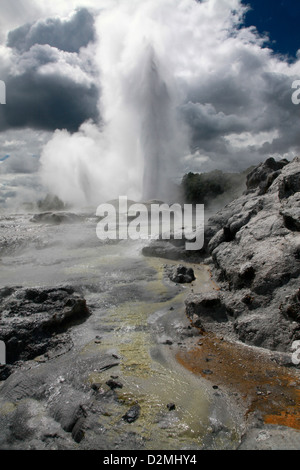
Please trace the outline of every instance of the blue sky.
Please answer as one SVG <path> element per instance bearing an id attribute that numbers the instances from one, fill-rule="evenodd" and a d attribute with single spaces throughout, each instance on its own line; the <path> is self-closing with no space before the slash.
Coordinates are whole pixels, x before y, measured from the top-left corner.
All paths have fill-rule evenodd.
<path id="1" fill-rule="evenodd" d="M 246 26 L 255 25 L 259 32 L 263 33 L 267 32 L 270 39 L 269 45 L 276 53 L 288 54 L 292 58 L 296 56 L 296 52 L 300 47 L 300 2 L 296 0 L 243 0 L 243 3 L 251 6 L 252 10 L 247 13 L 246 20 Z"/>

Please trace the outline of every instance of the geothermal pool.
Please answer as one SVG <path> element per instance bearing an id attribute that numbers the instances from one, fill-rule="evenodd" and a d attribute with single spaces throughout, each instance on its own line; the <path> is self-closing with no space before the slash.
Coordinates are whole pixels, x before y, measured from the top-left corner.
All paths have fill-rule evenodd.
<path id="1" fill-rule="evenodd" d="M 183 351 L 200 335 L 190 324 L 184 313 L 184 298 L 191 289 L 196 292 L 215 288 L 207 267 L 193 264 L 196 280 L 192 285 L 177 285 L 164 277 L 164 264 L 179 264 L 159 258 L 146 258 L 141 255 L 142 241 L 101 242 L 96 236 L 96 217 L 83 215 L 74 223 L 53 224 L 32 222 L 32 214 L 2 216 L 0 225 L 3 244 L 1 256 L 1 286 L 48 287 L 68 284 L 78 286 L 82 291 L 92 314 L 87 320 L 71 329 L 73 349 L 49 360 L 38 356 L 20 376 L 33 383 L 20 400 L 1 400 L 0 412 L 9 420 L 9 413 L 14 411 L 26 400 L 31 402 L 37 435 L 42 421 L 48 419 L 49 402 L 67 400 L 60 385 L 68 383 L 72 388 L 88 391 L 96 387 L 104 397 L 108 388 L 106 383 L 111 377 L 123 386 L 113 390 L 113 399 L 103 401 L 104 410 L 90 429 L 85 430 L 85 438 L 78 444 L 68 440 L 57 446 L 109 449 L 118 448 L 169 449 L 236 448 L 243 426 L 240 412 L 221 390 L 215 390 L 210 382 L 191 373 L 176 360 L 176 352 Z M 122 418 L 126 409 L 137 402 L 140 408 L 139 418 L 127 424 Z M 35 385 L 42 376 L 50 393 L 36 399 Z M 12 448 L 44 447 L 42 442 L 29 440 L 22 443 L 11 443 Z M 113 367 L 99 371 L 98 365 L 103 357 L 113 357 Z M 13 375 L 17 378 L 22 373 L 17 370 Z"/>

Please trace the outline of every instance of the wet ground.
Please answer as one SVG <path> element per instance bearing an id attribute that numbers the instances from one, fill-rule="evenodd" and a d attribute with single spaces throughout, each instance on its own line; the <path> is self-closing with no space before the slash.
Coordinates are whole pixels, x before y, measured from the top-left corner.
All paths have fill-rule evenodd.
<path id="1" fill-rule="evenodd" d="M 10 436 L 1 445 L 8 448 L 150 449 L 238 449 L 249 428 L 270 433 L 270 425 L 274 432 L 291 429 L 286 447 L 300 447 L 299 422 L 299 376 L 294 372 L 278 365 L 267 355 L 242 345 L 235 345 L 209 334 L 204 334 L 191 326 L 184 312 L 184 299 L 190 291 L 197 292 L 213 290 L 219 288 L 212 282 L 208 266 L 192 264 L 197 279 L 193 284 L 177 285 L 165 277 L 164 265 L 179 263 L 157 258 L 145 258 L 141 256 L 142 243 L 138 242 L 102 243 L 96 237 L 96 219 L 84 217 L 81 222 L 57 225 L 33 223 L 30 215 L 2 217 L 0 227 L 2 240 L 0 286 L 42 286 L 70 284 L 80 286 L 92 314 L 86 322 L 71 329 L 73 349 L 62 356 L 51 358 L 39 357 L 27 364 L 24 370 L 18 371 L 0 386 L 0 411 L 2 434 Z M 83 439 L 78 442 L 60 428 L 61 421 L 56 417 L 64 413 L 74 394 L 79 395 L 88 410 Z M 16 416 L 22 417 L 26 424 L 24 433 L 16 437 L 7 430 L 17 426 Z M 140 406 L 136 421 L 128 422 L 122 417 L 135 405 Z M 106 383 L 111 380 L 119 384 L 113 389 Z M 258 442 L 271 442 L 265 435 Z M 21 390 L 16 394 L 16 382 Z M 59 405 L 63 408 L 52 412 Z"/>

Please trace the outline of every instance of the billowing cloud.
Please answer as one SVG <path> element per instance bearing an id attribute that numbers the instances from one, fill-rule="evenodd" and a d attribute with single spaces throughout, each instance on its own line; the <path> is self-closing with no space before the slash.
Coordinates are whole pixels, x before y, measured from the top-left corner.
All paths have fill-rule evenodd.
<path id="1" fill-rule="evenodd" d="M 85 9 L 80 9 L 66 20 L 54 19 L 44 20 L 22 26 L 8 34 L 7 48 L 2 48 L 2 54 L 7 58 L 1 74 L 6 83 L 7 106 L 1 110 L 0 123 L 0 131 L 11 128 L 30 127 L 38 129 L 53 130 L 57 128 L 66 128 L 71 131 L 76 131 L 83 122 L 88 119 L 98 120 L 97 104 L 99 93 L 98 84 L 95 79 L 96 71 L 91 63 L 94 35 L 94 21 L 92 15 Z"/>
<path id="2" fill-rule="evenodd" d="M 52 18 L 38 21 L 32 24 L 26 24 L 8 33 L 7 46 L 15 49 L 21 53 L 27 51 L 36 44 L 48 45 L 67 52 L 79 52 L 80 48 L 87 46 L 90 42 L 94 40 L 94 21 L 93 17 L 89 11 L 85 9 L 80 9 L 70 19 L 62 20 L 59 18 Z"/>

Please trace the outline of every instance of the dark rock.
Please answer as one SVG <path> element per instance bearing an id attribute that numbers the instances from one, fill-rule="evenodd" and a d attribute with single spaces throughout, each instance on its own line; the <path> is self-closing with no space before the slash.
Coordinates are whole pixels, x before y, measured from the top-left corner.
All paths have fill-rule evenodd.
<path id="1" fill-rule="evenodd" d="M 176 283 L 181 283 L 179 284 L 186 283 L 190 283 L 195 280 L 195 277 L 194 272 L 192 268 L 188 268 L 180 264 L 171 269 L 167 268 L 167 274 L 170 280 Z"/>
<path id="2" fill-rule="evenodd" d="M 5 342 L 7 364 L 11 365 L 19 361 L 29 360 L 42 355 L 47 359 L 46 353 L 57 350 L 57 355 L 72 348 L 72 341 L 67 331 L 71 326 L 86 319 L 90 313 L 84 298 L 71 287 L 66 286 L 55 288 L 17 288 L 8 290 L 5 295 L 0 296 L 1 315 L 0 320 L 0 339 Z"/>
<path id="3" fill-rule="evenodd" d="M 283 315 L 295 321 L 300 323 L 300 289 L 298 289 L 295 293 L 290 296 L 286 296 L 285 302 L 280 305 L 280 310 Z"/>
<path id="4" fill-rule="evenodd" d="M 72 437 L 76 443 L 80 443 L 83 439 L 85 435 L 84 430 L 85 419 L 84 417 L 80 417 L 76 422 L 72 430 Z"/>
<path id="5" fill-rule="evenodd" d="M 230 203 L 209 219 L 206 231 L 206 248 L 211 260 L 211 268 L 215 279 L 222 287 L 222 291 L 213 294 L 209 308 L 205 307 L 208 299 L 201 296 L 197 298 L 189 297 L 186 304 L 187 314 L 195 325 L 201 328 L 220 328 L 220 317 L 224 324 L 224 332 L 233 331 L 238 339 L 247 343 L 282 352 L 289 352 L 293 341 L 300 338 L 300 321 L 298 296 L 300 267 L 300 240 L 298 236 L 300 225 L 300 158 L 298 157 L 291 162 L 284 160 L 277 162 L 272 158 L 250 171 L 247 180 L 247 191 L 240 197 Z"/>
<path id="6" fill-rule="evenodd" d="M 187 298 L 185 302 L 186 308 L 186 312 L 187 316 L 191 319 L 193 325 L 199 328 L 205 329 L 206 323 L 217 322 L 223 322 L 228 320 L 226 312 L 226 307 L 223 302 L 221 296 L 219 292 L 207 292 L 209 293 L 195 294 L 191 295 Z"/>
<path id="7" fill-rule="evenodd" d="M 50 407 L 50 411 L 51 415 L 56 421 L 60 423 L 64 431 L 68 432 L 72 432 L 73 428 L 80 418 L 86 418 L 87 413 L 84 407 L 84 402 L 86 398 L 84 394 L 78 391 L 73 389 L 67 385 L 66 385 L 61 388 L 65 397 L 65 401 L 55 401 Z"/>
<path id="8" fill-rule="evenodd" d="M 274 180 L 279 176 L 281 170 L 284 166 L 288 164 L 288 160 L 275 161 L 275 158 L 269 158 L 263 163 L 256 167 L 247 175 L 247 179 L 246 183 L 248 191 L 254 189 L 258 189 L 260 194 L 264 194 L 271 185 Z"/>
<path id="9" fill-rule="evenodd" d="M 122 383 L 117 381 L 113 379 L 108 379 L 110 380 L 106 381 L 106 384 L 113 390 L 117 388 L 123 388 L 123 384 Z"/>
<path id="10" fill-rule="evenodd" d="M 123 417 L 123 419 L 129 423 L 131 423 L 135 421 L 139 418 L 141 409 L 139 404 L 135 404 L 129 409 Z"/>
<path id="11" fill-rule="evenodd" d="M 92 389 L 93 390 L 97 392 L 98 392 L 101 387 L 101 383 L 92 383 L 91 387 Z"/>
<path id="12" fill-rule="evenodd" d="M 175 410 L 176 407 L 174 403 L 169 403 L 168 402 L 167 407 L 169 411 Z"/>
<path id="13" fill-rule="evenodd" d="M 288 172 L 285 174 L 283 174 L 283 176 L 279 183 L 278 194 L 280 200 L 289 198 L 299 191 L 300 185 L 300 171 L 298 167 L 298 171 L 292 172 Z"/>
<path id="14" fill-rule="evenodd" d="M 173 343 L 173 341 L 169 339 L 166 339 L 164 342 L 164 344 L 168 345 L 172 345 Z"/>
<path id="15" fill-rule="evenodd" d="M 186 250 L 185 246 L 181 244 L 176 243 L 172 243 L 172 241 L 160 240 L 154 240 L 147 246 L 143 247 L 142 254 L 147 257 L 155 257 L 164 258 L 170 260 L 185 260 L 193 262 L 194 261 L 198 261 L 199 257 L 199 254 L 203 253 L 204 249 L 198 250 Z"/>

